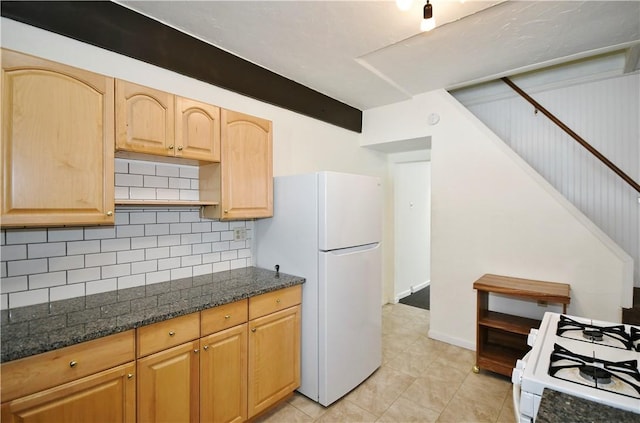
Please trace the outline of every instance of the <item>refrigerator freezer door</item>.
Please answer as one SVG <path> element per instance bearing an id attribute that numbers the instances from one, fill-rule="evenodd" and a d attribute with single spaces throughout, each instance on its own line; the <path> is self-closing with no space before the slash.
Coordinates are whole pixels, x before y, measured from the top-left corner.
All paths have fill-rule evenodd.
<path id="1" fill-rule="evenodd" d="M 350 391 L 372 374 L 381 364 L 382 357 L 381 334 L 381 249 L 379 243 L 366 246 L 319 253 L 319 335 L 321 340 L 319 355 L 319 402 L 327 406 Z"/>
<path id="2" fill-rule="evenodd" d="M 382 186 L 379 178 L 369 176 L 330 172 L 320 172 L 318 176 L 319 214 L 319 226 L 318 230 L 319 242 L 319 250 L 326 251 L 380 242 L 382 238 Z"/>

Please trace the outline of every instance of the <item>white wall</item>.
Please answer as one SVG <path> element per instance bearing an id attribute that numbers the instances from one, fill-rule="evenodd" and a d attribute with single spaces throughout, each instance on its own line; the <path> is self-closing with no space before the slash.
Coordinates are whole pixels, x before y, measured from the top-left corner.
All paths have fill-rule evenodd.
<path id="1" fill-rule="evenodd" d="M 388 181 L 386 156 L 380 152 L 360 147 L 360 134 L 350 131 L 201 82 L 143 62 L 7 19 L 1 18 L 1 46 L 29 54 L 163 90 L 187 97 L 272 120 L 274 149 L 273 156 L 274 176 L 323 170 L 331 170 L 374 175 L 382 178 L 386 190 L 390 191 Z M 385 276 L 392 267 L 392 248 L 383 250 Z M 386 202 L 385 219 L 391 217 L 390 205 Z M 392 279 L 387 276 L 385 283 L 390 284 Z M 387 241 L 383 238 L 383 248 Z M 385 221 L 385 228 L 390 224 Z"/>
<path id="2" fill-rule="evenodd" d="M 567 282 L 571 285 L 571 302 L 569 313 L 609 321 L 621 321 L 621 306 L 625 306 L 632 287 L 632 260 L 545 181 L 476 118 L 443 89 L 414 97 L 412 100 L 365 111 L 363 122 L 363 145 L 374 144 L 412 136 L 432 136 L 432 174 L 431 313 L 430 336 L 471 349 L 475 348 L 476 295 L 472 283 L 486 272 L 549 281 Z M 434 112 L 441 116 L 438 124 L 429 127 L 425 117 Z M 407 114 L 415 117 L 415 121 L 406 121 Z M 381 133 L 388 134 L 388 139 L 380 137 Z M 402 135 L 394 138 L 394 131 Z"/>

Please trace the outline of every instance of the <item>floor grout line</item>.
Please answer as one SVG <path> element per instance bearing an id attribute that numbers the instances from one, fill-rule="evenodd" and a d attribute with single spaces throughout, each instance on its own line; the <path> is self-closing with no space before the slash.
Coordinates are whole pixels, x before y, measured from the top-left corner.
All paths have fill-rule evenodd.
<path id="1" fill-rule="evenodd" d="M 397 413 L 397 409 L 392 409 L 402 399 L 414 403 L 416 412 L 424 412 L 423 420 L 416 420 L 420 417 L 410 416 L 397 421 L 443 422 L 458 416 L 466 422 L 471 423 L 468 416 L 482 411 L 474 408 L 475 401 L 469 399 L 468 404 L 456 404 L 455 399 L 460 394 L 464 385 L 474 383 L 473 377 L 489 378 L 499 387 L 501 383 L 507 383 L 486 373 L 477 375 L 471 372 L 473 363 L 469 356 L 471 352 L 462 348 L 453 346 L 428 338 L 429 311 L 401 304 L 388 304 L 383 307 L 383 361 L 376 373 L 386 369 L 393 375 L 409 378 L 407 383 L 379 415 L 359 403 L 370 404 L 381 398 L 367 397 L 369 393 L 363 389 L 360 403 L 353 393 L 368 383 L 375 383 L 375 389 L 371 389 L 370 395 L 382 395 L 384 379 L 370 377 L 344 397 L 322 411 L 318 416 L 314 417 L 303 410 L 307 401 L 310 407 L 321 406 L 299 393 L 296 405 L 287 402 L 292 408 L 283 407 L 265 417 L 264 421 L 280 423 L 292 421 L 285 418 L 294 412 L 305 422 L 338 421 L 342 423 L 353 423 L 362 419 L 357 417 L 352 420 L 344 420 L 349 418 L 345 413 L 355 410 L 356 414 L 374 417 L 374 422 L 389 421 L 388 417 L 389 413 Z M 432 381 L 443 380 L 440 372 L 429 373 L 429 368 L 436 369 L 443 364 L 463 376 L 457 384 L 455 390 L 447 400 L 441 410 L 433 408 L 423 401 L 417 402 L 405 396 L 411 387 L 421 379 L 431 377 Z M 509 389 L 505 388 L 505 395 L 500 399 L 501 404 L 493 423 L 513 420 L 506 420 L 510 402 Z M 422 369 L 411 364 L 410 360 L 419 360 L 420 353 L 416 353 L 413 349 L 418 347 L 422 341 L 425 345 L 425 358 L 432 362 Z M 388 350 L 385 355 L 384 341 L 394 342 L 402 339 L 402 333 L 414 338 L 402 348 Z M 403 356 L 407 355 L 407 366 L 397 365 L 402 371 L 388 365 Z M 402 383 L 392 378 L 390 383 Z M 485 411 L 492 408 L 480 407 Z M 427 382 L 427 390 L 432 389 Z M 463 368 L 468 364 L 468 369 Z M 343 408 L 348 403 L 349 407 Z"/>

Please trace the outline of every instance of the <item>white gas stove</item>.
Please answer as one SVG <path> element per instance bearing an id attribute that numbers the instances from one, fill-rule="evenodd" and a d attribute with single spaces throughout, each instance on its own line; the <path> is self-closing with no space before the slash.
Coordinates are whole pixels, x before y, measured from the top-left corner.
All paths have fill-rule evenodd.
<path id="1" fill-rule="evenodd" d="M 605 322 L 547 312 L 544 316 L 539 329 L 532 329 L 527 342 L 533 348 L 523 359 L 518 361 L 512 375 L 514 386 L 514 407 L 520 423 L 529 423 L 535 420 L 544 387 L 592 401 L 640 414 L 640 327 Z"/>

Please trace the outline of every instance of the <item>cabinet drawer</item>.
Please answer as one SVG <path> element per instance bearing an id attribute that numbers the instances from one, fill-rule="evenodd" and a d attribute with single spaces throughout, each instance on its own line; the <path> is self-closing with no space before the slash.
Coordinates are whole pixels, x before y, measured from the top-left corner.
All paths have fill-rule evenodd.
<path id="1" fill-rule="evenodd" d="M 201 312 L 201 337 L 210 334 L 238 325 L 247 321 L 248 311 L 248 300 L 243 300 L 215 307 Z"/>
<path id="2" fill-rule="evenodd" d="M 137 329 L 137 347 L 138 357 L 142 357 L 183 343 L 198 338 L 200 329 L 200 319 L 199 313 L 193 313 L 188 315 L 174 318 L 165 321 L 142 327 Z"/>
<path id="3" fill-rule="evenodd" d="M 87 376 L 108 369 L 135 359 L 134 344 L 134 330 L 125 332 L 90 341 L 2 364 L 1 401 L 4 402 Z"/>
<path id="4" fill-rule="evenodd" d="M 249 298 L 249 318 L 250 320 L 290 307 L 301 303 L 301 285 L 297 285 L 292 287 L 286 288 L 260 295 L 255 297 Z"/>

